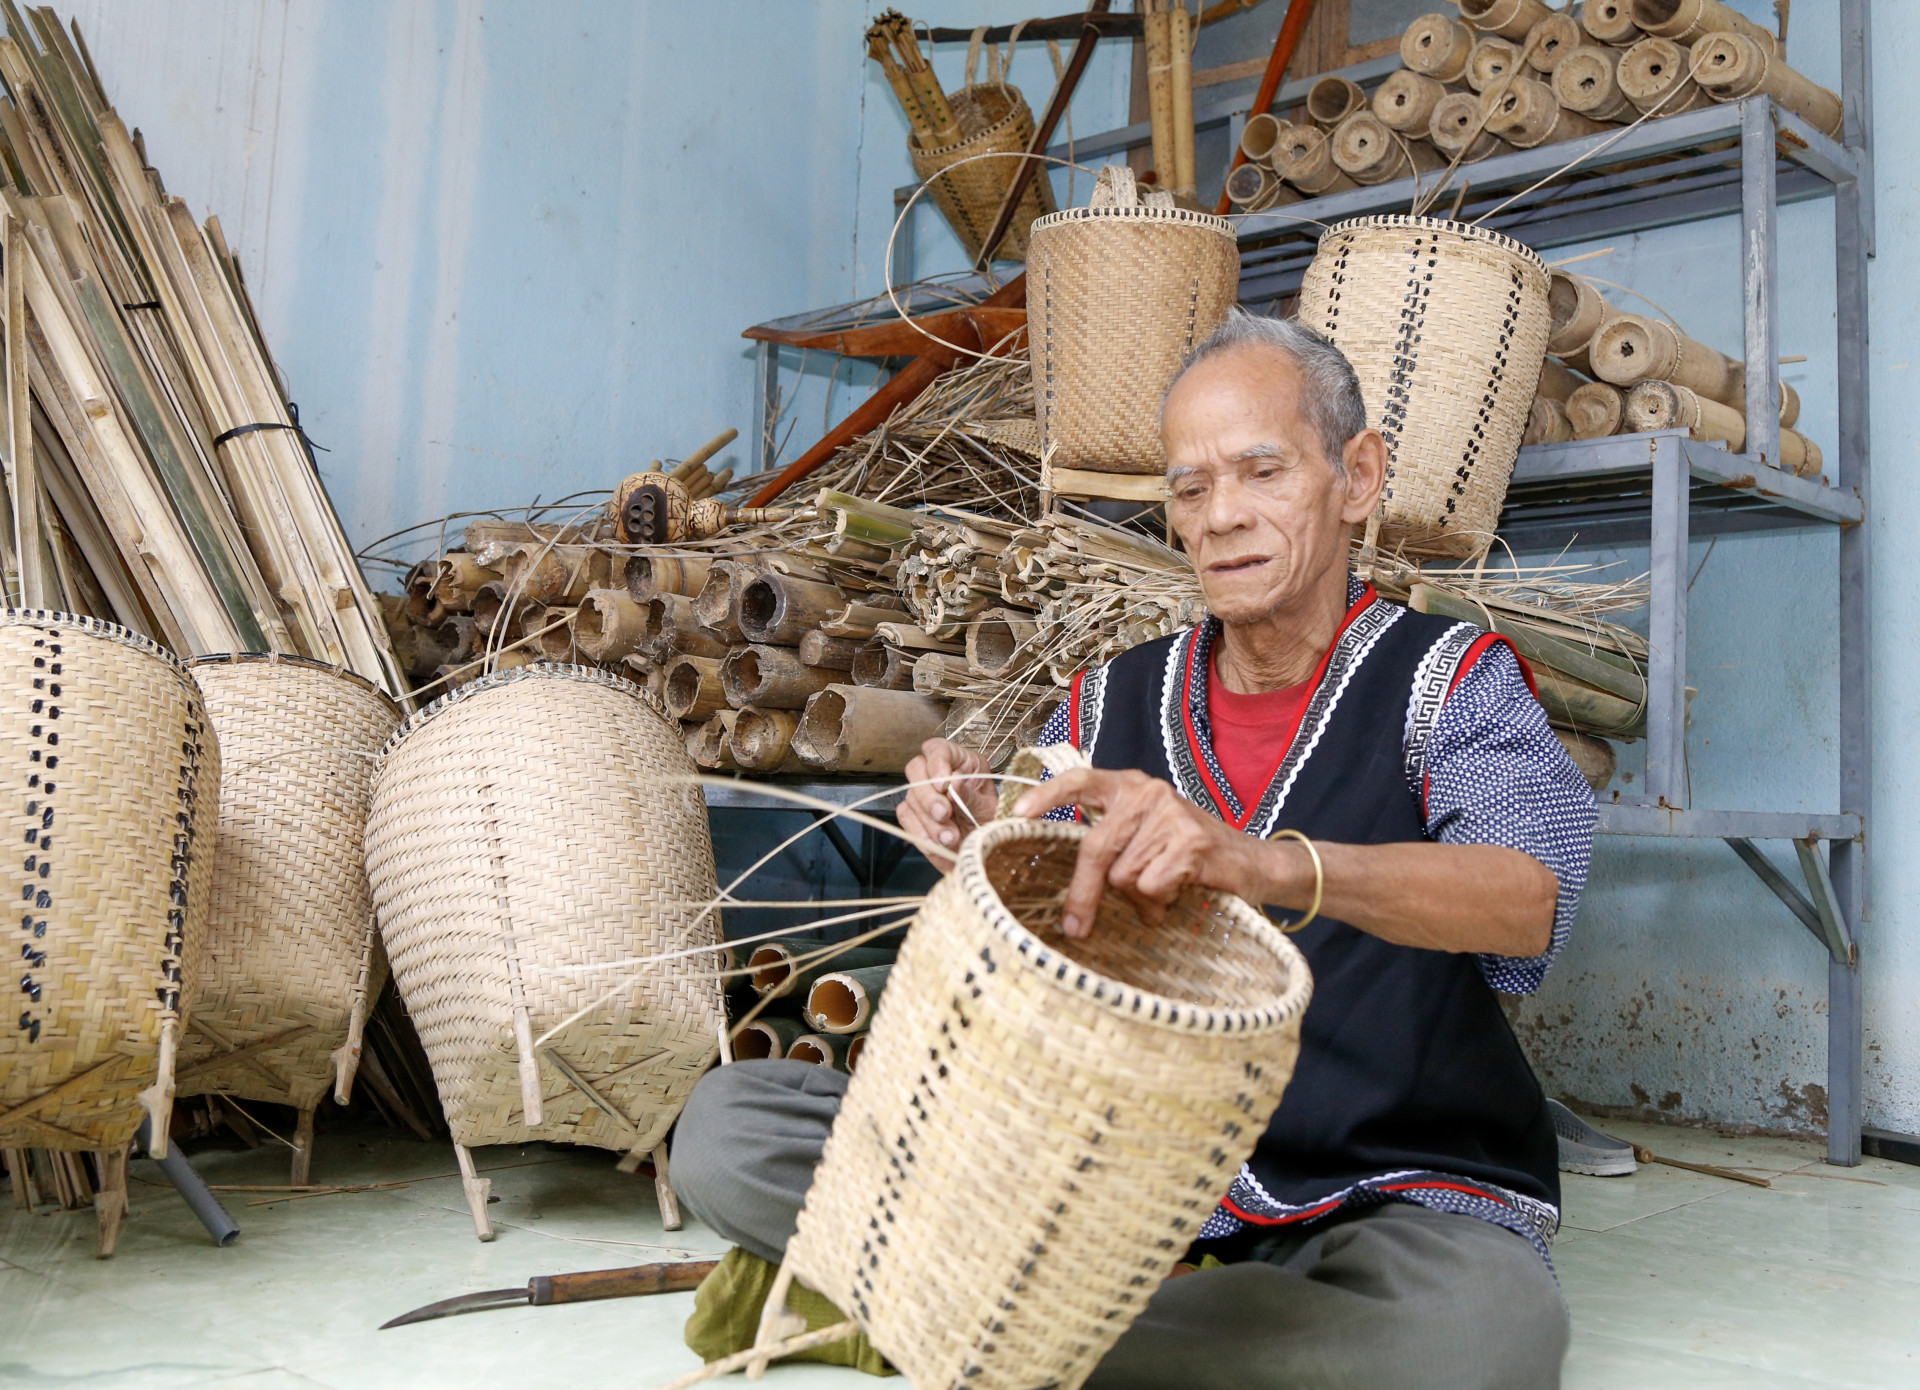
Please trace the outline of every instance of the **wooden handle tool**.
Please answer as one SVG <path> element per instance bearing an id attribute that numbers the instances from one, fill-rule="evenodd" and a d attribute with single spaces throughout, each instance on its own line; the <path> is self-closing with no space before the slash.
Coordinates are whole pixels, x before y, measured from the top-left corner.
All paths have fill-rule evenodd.
<path id="1" fill-rule="evenodd" d="M 457 1296 L 410 1311 L 381 1325 L 381 1330 L 491 1308 L 515 1306 L 539 1306 L 694 1290 L 719 1263 L 714 1259 L 651 1263 L 639 1266 L 534 1277 L 525 1287 L 480 1292 Z"/>

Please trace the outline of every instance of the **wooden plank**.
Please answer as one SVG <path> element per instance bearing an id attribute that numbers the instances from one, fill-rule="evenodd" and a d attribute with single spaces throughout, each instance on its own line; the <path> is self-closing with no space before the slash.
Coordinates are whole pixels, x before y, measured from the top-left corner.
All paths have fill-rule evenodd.
<path id="1" fill-rule="evenodd" d="M 1169 496 L 1164 475 L 1132 475 L 1068 469 L 1042 463 L 1041 491 L 1076 499 L 1102 498 L 1154 503 L 1165 502 Z"/>

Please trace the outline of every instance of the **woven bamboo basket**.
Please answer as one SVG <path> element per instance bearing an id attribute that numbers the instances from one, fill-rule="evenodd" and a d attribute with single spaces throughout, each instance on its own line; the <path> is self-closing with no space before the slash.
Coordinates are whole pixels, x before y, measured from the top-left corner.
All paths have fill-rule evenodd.
<path id="1" fill-rule="evenodd" d="M 1311 982 L 1302 956 L 1262 915 L 1230 895 L 1188 890 L 1162 926 L 1148 926 L 1120 894 L 1109 895 L 1088 938 L 1069 941 L 1055 928 L 1084 827 L 1001 819 L 972 834 L 910 929 L 809 1192 L 762 1326 L 762 1346 L 781 1329 L 786 1282 L 796 1277 L 846 1311 L 912 1384 L 994 1390 L 1078 1385 L 1137 1315 L 1223 1196 L 1290 1080 Z"/>
<path id="2" fill-rule="evenodd" d="M 219 752 L 197 688 L 177 659 L 145 637 L 94 619 L 41 611 L 7 610 L 0 618 L 0 669 L 13 692 L 0 733 L 15 769 L 16 811 L 27 832 L 16 844 L 20 897 L 18 990 L 0 1035 L 0 1147 L 122 1151 L 149 1114 L 156 1152 L 164 1153 L 181 1024 L 192 1005 L 210 898 L 219 775 Z"/>
<path id="3" fill-rule="evenodd" d="M 1037 417 L 1053 467 L 1123 474 L 1159 474 L 1165 466 L 1159 431 L 1159 401 L 1188 351 L 1223 322 L 1238 293 L 1239 257 L 1232 226 L 1226 219 L 1173 207 L 1164 194 L 1140 200 L 1131 172 L 1123 166 L 1105 166 L 1090 205 L 1056 213 L 1035 223 L 1029 263 L 1029 316 Z"/>
<path id="4" fill-rule="evenodd" d="M 949 144 L 922 149 L 917 133 L 909 138 L 909 153 L 917 177 L 931 184 L 931 195 L 946 217 L 970 259 L 977 258 L 1022 161 L 1015 157 L 975 159 L 985 155 L 1024 156 L 1034 133 L 1033 115 L 1019 89 L 1005 83 L 969 84 L 949 99 L 962 130 L 976 129 L 979 133 Z M 1043 167 L 1035 172 L 995 253 L 995 259 L 1023 261 L 1027 258 L 1029 229 L 1034 220 L 1054 211 L 1052 187 Z M 976 161 L 947 172 L 952 166 L 970 158 Z"/>
<path id="5" fill-rule="evenodd" d="M 1379 544 L 1411 555 L 1465 558 L 1481 553 L 1491 541 L 1535 394 L 1549 330 L 1548 271 L 1536 253 L 1502 234 L 1437 219 L 1379 215 L 1336 225 L 1325 234 L 1303 280 L 1296 315 L 1339 346 L 1357 370 L 1370 422 L 1386 440 L 1389 459 L 1386 489 L 1369 529 Z"/>
<path id="6" fill-rule="evenodd" d="M 206 952 L 176 1085 L 180 1096 L 217 1092 L 291 1105 L 299 1111 L 295 1183 L 304 1183 L 313 1110 L 331 1081 L 342 1105 L 349 1099 L 367 1010 L 385 979 L 366 876 L 363 839 L 374 757 L 402 719 L 396 704 L 369 681 L 331 665 L 285 655 L 204 656 L 189 663 L 223 753 L 217 850 Z"/>
<path id="7" fill-rule="evenodd" d="M 536 664 L 480 678 L 409 718 L 388 742 L 374 778 L 366 836 L 367 868 L 380 930 L 399 990 L 421 1036 L 461 1161 L 477 1230 L 486 1239 L 485 1182 L 470 1169 L 469 1146 L 546 1139 L 626 1151 L 629 1170 L 651 1151 L 664 1177 L 664 1136 L 698 1077 L 715 1057 L 724 1013 L 712 960 L 697 956 L 645 969 L 578 971 L 719 941 L 718 914 L 700 909 L 717 895 L 714 860 L 704 801 L 679 732 L 639 686 L 592 668 Z M 534 1041 L 624 980 L 629 984 L 535 1050 Z"/>

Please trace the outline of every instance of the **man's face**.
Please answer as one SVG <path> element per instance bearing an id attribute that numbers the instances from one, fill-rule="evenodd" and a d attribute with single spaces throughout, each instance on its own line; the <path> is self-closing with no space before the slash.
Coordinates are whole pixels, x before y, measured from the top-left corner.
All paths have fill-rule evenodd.
<path id="1" fill-rule="evenodd" d="M 1168 463 L 1168 520 L 1194 564 L 1210 611 L 1229 624 L 1257 622 L 1299 602 L 1334 565 L 1345 571 L 1351 527 L 1370 513 L 1384 477 L 1385 449 L 1378 433 L 1369 429 L 1347 443 L 1344 476 L 1331 466 L 1304 410 L 1302 374 L 1288 353 L 1252 344 L 1218 353 L 1189 370 L 1167 396 L 1161 432 Z"/>

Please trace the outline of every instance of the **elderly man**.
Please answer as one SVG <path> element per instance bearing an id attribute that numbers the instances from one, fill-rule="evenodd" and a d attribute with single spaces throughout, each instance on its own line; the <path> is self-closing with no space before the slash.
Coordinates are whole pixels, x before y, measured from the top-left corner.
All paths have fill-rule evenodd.
<path id="1" fill-rule="evenodd" d="M 1212 618 L 1199 628 L 1138 647 L 1078 679 L 1042 742 L 1072 741 L 1093 763 L 1028 791 L 1016 809 L 1023 815 L 1101 813 L 1082 847 L 1062 926 L 1071 935 L 1090 931 L 1102 892 L 1120 890 L 1154 914 L 1191 883 L 1226 890 L 1298 918 L 1324 876 L 1320 915 L 1296 935 L 1316 980 L 1294 1078 L 1258 1146 L 1188 1256 L 1197 1271 L 1168 1281 L 1088 1382 L 1093 1387 L 1479 1387 L 1520 1390 L 1557 1385 L 1569 1325 L 1547 1254 L 1557 1220 L 1556 1138 L 1543 1095 L 1500 1009 L 1495 991 L 1531 992 L 1564 942 L 1584 880 L 1593 827 L 1592 795 L 1549 728 L 1522 661 L 1496 636 L 1386 604 L 1348 572 L 1350 534 L 1373 510 L 1385 480 L 1385 442 L 1367 426 L 1356 375 L 1339 351 L 1303 327 L 1239 313 L 1195 351 L 1163 403 L 1170 523 L 1193 560 Z M 674 1152 L 676 1182 L 691 1208 L 759 1257 L 779 1260 L 845 1079 L 803 1064 L 759 1062 L 712 1073 L 692 1096 Z M 979 757 L 934 739 L 907 770 L 917 785 L 899 811 L 902 825 L 935 845 L 957 848 L 967 815 L 985 821 L 996 799 Z"/>

